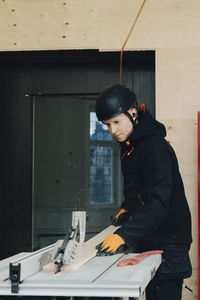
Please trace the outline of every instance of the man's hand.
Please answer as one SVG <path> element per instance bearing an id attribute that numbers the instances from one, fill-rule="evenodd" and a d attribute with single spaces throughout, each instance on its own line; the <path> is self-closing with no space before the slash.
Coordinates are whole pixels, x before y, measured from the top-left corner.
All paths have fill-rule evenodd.
<path id="1" fill-rule="evenodd" d="M 113 235 L 108 236 L 103 242 L 95 247 L 98 249 L 97 254 L 97 256 L 106 256 L 115 254 L 124 248 L 126 244 L 125 243 L 123 239 L 117 234 L 113 234 Z"/>
<path id="2" fill-rule="evenodd" d="M 124 222 L 128 221 L 129 217 L 129 215 L 130 215 L 128 211 L 122 208 L 114 218 L 112 224 L 115 226 L 119 226 L 123 224 Z"/>

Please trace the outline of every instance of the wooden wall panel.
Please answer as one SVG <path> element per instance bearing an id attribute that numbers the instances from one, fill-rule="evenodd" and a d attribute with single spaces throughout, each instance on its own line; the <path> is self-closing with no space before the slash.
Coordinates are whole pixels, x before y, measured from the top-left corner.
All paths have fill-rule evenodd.
<path id="1" fill-rule="evenodd" d="M 104 0 L 100 1 L 96 0 L 58 0 L 54 1 L 44 0 L 37 1 L 33 0 L 2 0 L 0 3 L 0 32 L 1 38 L 0 51 L 13 50 L 82 49 L 120 50 L 141 5 L 142 1 L 130 0 Z M 135 27 L 134 31 L 127 44 L 126 49 L 130 50 L 143 49 L 153 49 L 169 47 L 200 47 L 200 37 L 199 32 L 200 20 L 199 16 L 200 10 L 200 2 L 197 0 L 169 0 L 165 1 L 155 0 L 147 0 L 141 15 Z"/>
<path id="2" fill-rule="evenodd" d="M 193 242 L 191 246 L 190 253 L 193 269 L 193 274 L 191 278 L 185 280 L 185 284 L 192 289 L 194 293 L 192 294 L 187 290 L 183 288 L 184 294 L 183 300 L 190 300 L 197 299 L 198 287 L 197 281 L 198 275 L 198 198 L 197 191 L 198 193 L 197 182 L 197 120 L 184 120 L 176 119 L 162 120 L 158 119 L 166 126 L 167 134 L 166 138 L 170 143 L 174 149 L 177 155 L 180 170 L 184 184 L 186 195 L 189 205 L 191 211 L 192 219 L 192 230 Z"/>
<path id="3" fill-rule="evenodd" d="M 70 1 L 60 0 L 53 1 L 45 0 L 36 1 L 32 0 L 27 1 L 25 0 L 5 0 L 0 2 L 0 29 L 1 39 L 0 50 L 14 50 L 67 49 L 93 49 L 97 48 L 98 30 L 98 17 L 97 19 L 98 12 L 96 4 L 96 1 L 89 0 L 85 1 L 77 0 Z"/>
<path id="4" fill-rule="evenodd" d="M 193 244 L 190 250 L 193 268 L 193 276 L 185 282 L 194 290 L 193 296 L 184 289 L 184 299 L 196 299 L 197 295 L 198 255 L 198 208 L 197 193 L 198 189 L 197 180 L 197 113 L 200 109 L 200 103 L 199 99 L 200 91 L 200 63 L 199 48 L 194 48 L 188 49 L 184 48 L 176 49 L 160 49 L 156 51 L 156 113 L 157 119 L 162 121 L 166 125 L 167 133 L 167 139 L 175 150 L 178 158 L 180 169 L 184 183 L 186 193 L 192 215 L 192 220 Z"/>
<path id="5" fill-rule="evenodd" d="M 196 113 L 200 108 L 200 103 L 199 99 L 200 91 L 200 48 L 182 48 L 176 49 L 172 48 L 170 49 L 160 49 L 156 51 L 156 98 L 157 116 L 162 119 L 191 119 L 195 120 L 197 117 Z"/>
<path id="6" fill-rule="evenodd" d="M 140 50 L 145 49 L 154 49 L 172 47 L 196 47 L 200 45 L 200 39 L 199 32 L 200 20 L 199 16 L 200 8 L 200 2 L 196 0 L 189 1 L 185 0 L 181 1 L 177 0 L 169 0 L 165 1 L 155 0 L 147 0 L 140 16 L 137 22 L 133 32 L 125 48 L 131 50 L 136 49 Z M 111 0 L 109 1 L 102 1 L 100 8 L 100 49 L 107 50 L 113 50 L 120 49 L 127 35 L 143 1 L 136 1 L 128 0 L 124 1 L 118 0 Z"/>

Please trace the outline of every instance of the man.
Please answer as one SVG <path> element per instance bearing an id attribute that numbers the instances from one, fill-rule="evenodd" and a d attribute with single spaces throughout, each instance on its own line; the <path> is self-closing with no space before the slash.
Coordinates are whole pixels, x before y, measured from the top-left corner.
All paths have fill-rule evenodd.
<path id="1" fill-rule="evenodd" d="M 144 105 L 138 106 L 137 100 L 135 94 L 129 89 L 122 85 L 114 85 L 102 93 L 98 98 L 96 104 L 96 113 L 98 120 L 103 122 L 107 127 L 112 136 L 120 143 L 120 155 L 122 171 L 124 179 L 124 201 L 119 212 L 115 217 L 113 222 L 115 226 L 121 225 L 114 234 L 106 238 L 100 246 L 97 255 L 110 255 L 116 253 L 125 247 L 136 246 L 135 251 L 140 252 L 151 250 L 164 250 L 162 263 L 153 279 L 148 286 L 146 290 L 146 300 L 177 300 L 181 299 L 183 279 L 191 276 L 192 270 L 188 252 L 192 241 L 191 232 L 191 217 L 175 153 L 169 143 L 165 140 L 166 132 L 164 125 L 154 119 Z"/>

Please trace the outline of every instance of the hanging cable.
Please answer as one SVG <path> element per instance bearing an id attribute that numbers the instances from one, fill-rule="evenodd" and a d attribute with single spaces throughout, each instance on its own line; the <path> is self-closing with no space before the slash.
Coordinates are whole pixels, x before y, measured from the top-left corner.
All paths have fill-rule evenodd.
<path id="1" fill-rule="evenodd" d="M 123 55 L 123 51 L 128 40 L 132 32 L 139 17 L 141 13 L 145 3 L 148 0 L 144 0 L 136 17 L 136 18 L 133 23 L 131 28 L 125 41 L 121 49 L 120 58 L 120 83 L 122 83 L 122 65 Z"/>

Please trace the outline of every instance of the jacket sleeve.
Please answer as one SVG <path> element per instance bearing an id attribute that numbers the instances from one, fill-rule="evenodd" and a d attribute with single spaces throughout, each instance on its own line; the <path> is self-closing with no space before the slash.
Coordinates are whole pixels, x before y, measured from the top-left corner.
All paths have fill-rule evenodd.
<path id="1" fill-rule="evenodd" d="M 121 205 L 121 208 L 125 209 L 129 211 L 129 207 L 128 202 L 127 200 L 124 200 Z"/>
<path id="2" fill-rule="evenodd" d="M 152 145 L 148 145 L 140 155 L 138 161 L 139 172 L 143 182 L 143 192 L 140 201 L 138 200 L 136 211 L 133 218 L 132 218 L 114 233 L 119 234 L 129 246 L 133 244 L 151 231 L 166 219 L 170 210 L 170 200 L 173 188 L 173 175 L 172 158 L 163 143 L 152 143 Z"/>

